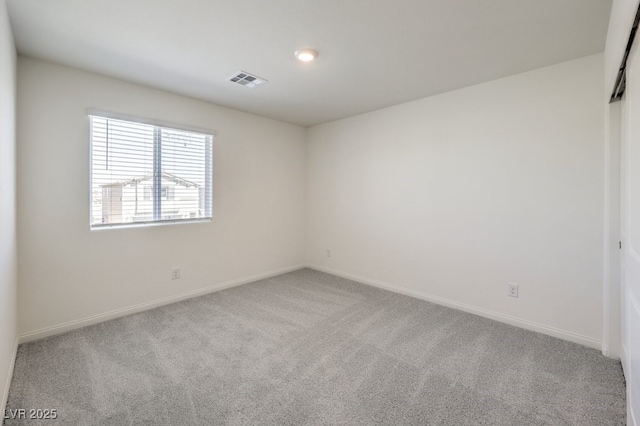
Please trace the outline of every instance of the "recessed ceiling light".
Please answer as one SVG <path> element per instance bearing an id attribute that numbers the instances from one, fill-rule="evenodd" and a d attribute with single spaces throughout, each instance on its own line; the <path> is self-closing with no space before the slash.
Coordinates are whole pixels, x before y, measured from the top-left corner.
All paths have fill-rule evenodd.
<path id="1" fill-rule="evenodd" d="M 318 52 L 314 50 L 310 49 L 303 49 L 295 52 L 294 54 L 297 59 L 304 62 L 308 62 L 312 61 L 318 56 Z"/>

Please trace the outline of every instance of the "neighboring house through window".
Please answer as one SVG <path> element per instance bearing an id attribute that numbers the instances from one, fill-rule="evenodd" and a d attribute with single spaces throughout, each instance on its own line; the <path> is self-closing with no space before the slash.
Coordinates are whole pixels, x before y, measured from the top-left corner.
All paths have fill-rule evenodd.
<path id="1" fill-rule="evenodd" d="M 212 135 L 133 121 L 128 121 L 97 115 L 90 115 L 91 129 L 91 228 L 161 222 L 168 223 L 209 220 L 212 216 Z"/>

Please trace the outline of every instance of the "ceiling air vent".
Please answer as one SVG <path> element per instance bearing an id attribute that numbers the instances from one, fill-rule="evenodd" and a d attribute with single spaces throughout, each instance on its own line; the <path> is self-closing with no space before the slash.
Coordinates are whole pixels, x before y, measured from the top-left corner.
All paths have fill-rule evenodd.
<path id="1" fill-rule="evenodd" d="M 254 87 L 267 82 L 268 81 L 264 79 L 243 71 L 239 71 L 227 79 L 230 81 L 248 88 L 254 88 Z"/>

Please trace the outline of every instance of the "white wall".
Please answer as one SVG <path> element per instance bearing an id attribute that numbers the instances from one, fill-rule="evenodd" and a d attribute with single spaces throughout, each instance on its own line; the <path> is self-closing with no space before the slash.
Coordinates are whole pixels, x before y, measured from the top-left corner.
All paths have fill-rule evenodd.
<path id="1" fill-rule="evenodd" d="M 314 127 L 308 132 L 308 219 L 307 260 L 314 267 L 380 285 L 599 348 L 602 334 L 603 214 L 603 54 L 577 60 Z M 520 284 L 520 297 L 516 299 L 505 296 L 507 282 Z"/>
<path id="2" fill-rule="evenodd" d="M 20 56 L 18 60 L 18 219 L 20 288 L 19 299 L 19 326 L 22 340 L 28 340 L 147 307 L 159 300 L 167 301 L 189 292 L 193 295 L 217 285 L 226 285 L 299 267 L 304 264 L 305 189 L 305 128 L 299 127 L 125 82 Z M 89 107 L 118 113 L 214 130 L 214 217 L 212 223 L 89 231 L 89 148 L 87 111 Z M 182 268 L 182 279 L 172 282 L 170 270 L 174 265 Z"/>
<path id="3" fill-rule="evenodd" d="M 17 252 L 16 221 L 16 168 L 15 164 L 16 148 L 15 118 L 16 102 L 16 53 L 6 8 L 5 0 L 0 0 L 0 391 L 1 395 L 0 406 L 0 413 L 4 412 L 16 349 L 17 329 Z"/>

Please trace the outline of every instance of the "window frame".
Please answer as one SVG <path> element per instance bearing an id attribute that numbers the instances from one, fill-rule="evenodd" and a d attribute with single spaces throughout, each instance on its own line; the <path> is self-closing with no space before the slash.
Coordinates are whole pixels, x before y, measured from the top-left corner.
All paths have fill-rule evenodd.
<path id="1" fill-rule="evenodd" d="M 87 109 L 87 120 L 89 148 L 89 177 L 88 181 L 89 197 L 89 227 L 91 231 L 96 231 L 108 229 L 148 227 L 211 222 L 213 217 L 213 173 L 214 141 L 216 136 L 216 132 L 210 129 L 164 121 L 116 113 L 92 108 Z M 91 120 L 91 116 L 107 119 L 126 121 L 173 130 L 182 131 L 201 134 L 210 137 L 209 162 L 209 172 L 205 177 L 210 191 L 205 191 L 205 210 L 208 203 L 210 206 L 210 216 L 195 218 L 173 219 L 163 219 L 135 222 L 112 223 L 106 224 L 93 224 L 93 128 Z M 161 192 L 162 188 L 158 191 Z"/>

